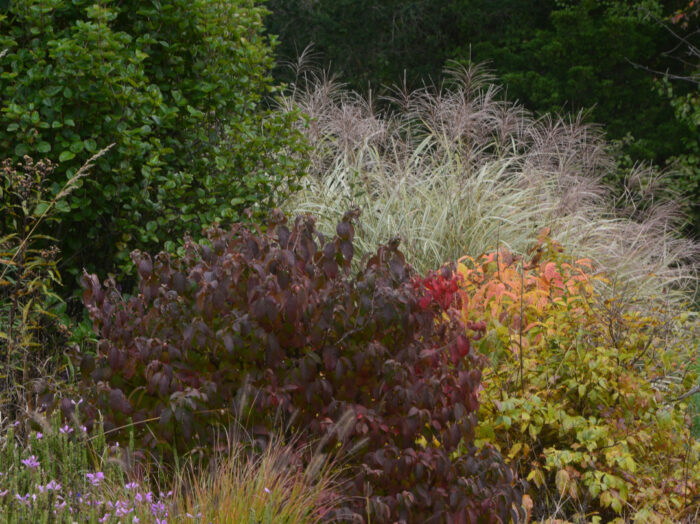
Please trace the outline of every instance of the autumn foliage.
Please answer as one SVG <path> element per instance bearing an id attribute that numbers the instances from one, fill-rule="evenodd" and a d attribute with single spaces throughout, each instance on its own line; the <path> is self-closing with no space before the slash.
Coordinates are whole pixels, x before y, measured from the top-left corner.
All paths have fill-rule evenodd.
<path id="1" fill-rule="evenodd" d="M 139 274 L 138 294 L 128 299 L 121 296 L 113 282 L 100 283 L 95 276 L 84 275 L 84 300 L 100 336 L 98 359 L 84 359 L 83 372 L 96 387 L 91 408 L 101 410 L 107 432 L 133 422 L 138 444 L 164 457 L 209 448 L 215 443 L 216 432 L 237 420 L 263 440 L 282 424 L 303 443 L 316 443 L 341 456 L 347 467 L 347 515 L 378 522 L 502 522 L 519 518 L 521 503 L 517 480 L 492 446 L 474 446 L 483 357 L 472 349 L 454 302 L 458 289 L 450 283 L 451 300 L 444 299 L 439 283 L 453 279 L 449 268 L 423 279 L 413 274 L 394 242 L 365 257 L 358 274 L 351 274 L 355 211 L 349 211 L 338 225 L 335 237 L 327 240 L 317 232 L 311 216 L 299 216 L 291 229 L 281 213 L 274 214 L 265 233 L 238 225 L 231 230 L 212 229 L 204 246 L 187 240 L 185 256 L 132 254 Z"/>
<path id="2" fill-rule="evenodd" d="M 596 274 L 589 260 L 567 261 L 558 245 L 544 234 L 528 260 L 501 250 L 477 258 L 463 257 L 458 266 L 459 300 L 469 339 L 492 362 L 484 371 L 477 444 L 489 442 L 498 448 L 530 486 L 527 502 L 536 518 L 550 517 L 555 507 L 564 515 L 597 522 L 631 518 L 646 522 L 690 520 L 698 509 L 697 491 L 700 485 L 699 443 L 690 436 L 684 394 L 693 385 L 693 340 L 676 336 L 685 317 L 665 318 L 663 312 L 641 314 L 613 299 L 603 300 L 595 289 L 604 276 Z M 454 279 L 431 286 L 452 289 Z"/>

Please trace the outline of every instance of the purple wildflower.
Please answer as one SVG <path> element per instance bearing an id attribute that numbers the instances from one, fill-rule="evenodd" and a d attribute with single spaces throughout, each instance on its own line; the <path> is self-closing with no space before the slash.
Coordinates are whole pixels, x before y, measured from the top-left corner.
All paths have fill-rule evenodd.
<path id="1" fill-rule="evenodd" d="M 40 466 L 40 464 L 36 457 L 37 456 L 32 455 L 27 459 L 25 459 L 21 461 L 25 466 L 29 468 L 34 469 Z"/>
<path id="2" fill-rule="evenodd" d="M 104 473 L 102 472 L 98 472 L 94 474 L 92 473 L 86 473 L 86 477 L 90 482 L 92 485 L 96 486 L 100 484 L 103 479 L 104 481 Z"/>
<path id="3" fill-rule="evenodd" d="M 44 486 L 37 484 L 36 486 L 40 493 L 48 492 L 49 491 L 59 491 L 62 487 L 60 483 L 58 483 L 54 480 L 52 480 Z"/>

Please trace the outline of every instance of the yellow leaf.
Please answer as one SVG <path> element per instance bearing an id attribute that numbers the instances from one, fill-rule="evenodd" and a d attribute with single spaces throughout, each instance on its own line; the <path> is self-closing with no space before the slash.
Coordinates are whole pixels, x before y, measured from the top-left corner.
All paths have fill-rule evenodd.
<path id="1" fill-rule="evenodd" d="M 508 457 L 512 460 L 518 453 L 522 447 L 522 443 L 518 442 L 511 447 L 511 448 L 508 454 Z"/>
<path id="2" fill-rule="evenodd" d="M 538 469 L 534 469 L 528 474 L 527 479 L 528 481 L 532 481 L 538 488 L 545 484 L 545 478 L 543 472 Z"/>
<path id="3" fill-rule="evenodd" d="M 568 490 L 568 484 L 570 480 L 569 475 L 567 471 L 562 469 L 563 470 L 558 471 L 555 477 L 555 483 L 558 490 L 561 496 L 564 496 Z"/>

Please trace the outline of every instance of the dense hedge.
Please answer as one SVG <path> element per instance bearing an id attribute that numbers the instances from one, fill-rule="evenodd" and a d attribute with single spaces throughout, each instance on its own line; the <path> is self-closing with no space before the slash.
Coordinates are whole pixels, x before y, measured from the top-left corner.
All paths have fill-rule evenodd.
<path id="1" fill-rule="evenodd" d="M 291 125 L 294 115 L 271 114 L 260 101 L 272 91 L 268 70 L 272 63 L 270 41 L 262 35 L 264 9 L 252 0 L 184 0 L 97 2 L 90 0 L 10 0 L 0 15 L 0 51 L 7 51 L 0 61 L 0 148 L 15 162 L 27 154 L 60 162 L 52 177 L 54 195 L 87 158 L 112 142 L 116 146 L 98 162 L 97 168 L 68 203 L 60 202 L 61 221 L 54 234 L 59 240 L 65 266 L 77 275 L 83 266 L 106 271 L 118 264 L 128 265 L 128 252 L 135 247 L 153 248 L 186 232 L 199 235 L 201 224 L 242 219 L 241 209 L 251 206 L 264 211 L 271 201 L 272 192 L 302 174 L 295 157 L 302 147 Z"/>

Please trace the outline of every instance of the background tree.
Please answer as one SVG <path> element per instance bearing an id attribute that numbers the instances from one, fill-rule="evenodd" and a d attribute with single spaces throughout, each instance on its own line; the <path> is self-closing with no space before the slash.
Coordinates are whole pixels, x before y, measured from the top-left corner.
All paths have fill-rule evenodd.
<path id="1" fill-rule="evenodd" d="M 656 20 L 678 41 L 672 56 L 681 64 L 683 73 L 674 75 L 666 72 L 658 85 L 658 91 L 667 97 L 673 108 L 677 121 L 687 127 L 688 135 L 684 139 L 684 152 L 671 159 L 679 168 L 675 175 L 674 183 L 688 198 L 688 210 L 696 235 L 700 230 L 700 2 L 693 0 L 677 11 L 666 20 Z"/>

